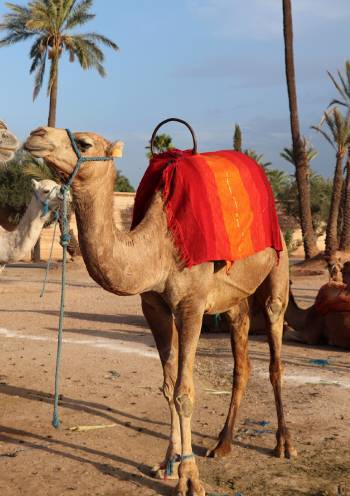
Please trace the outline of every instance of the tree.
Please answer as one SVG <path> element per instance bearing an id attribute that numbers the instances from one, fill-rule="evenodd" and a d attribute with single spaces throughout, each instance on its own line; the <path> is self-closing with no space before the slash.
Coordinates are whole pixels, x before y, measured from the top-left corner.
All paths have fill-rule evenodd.
<path id="1" fill-rule="evenodd" d="M 242 150 L 242 135 L 240 127 L 238 124 L 235 124 L 235 127 L 233 141 L 233 147 L 235 151 L 237 151 L 241 152 Z"/>
<path id="2" fill-rule="evenodd" d="M 0 25 L 0 31 L 6 31 L 6 36 L 0 40 L 0 47 L 8 46 L 27 39 L 35 38 L 30 50 L 30 57 L 31 61 L 30 72 L 35 74 L 33 97 L 34 101 L 42 88 L 47 60 L 50 64 L 47 92 L 49 99 L 49 107 L 48 126 L 56 127 L 56 118 L 58 87 L 58 73 L 60 57 L 64 52 L 68 52 L 70 63 L 77 59 L 83 70 L 94 69 L 103 77 L 107 74 L 103 65 L 104 55 L 99 45 L 104 45 L 118 51 L 118 46 L 109 38 L 94 32 L 83 34 L 77 34 L 73 32 L 74 28 L 82 26 L 95 17 L 90 10 L 93 4 L 93 0 L 34 0 L 24 6 L 8 2 L 9 13 L 5 14 Z M 34 250 L 35 254 L 35 261 L 40 260 L 40 242 L 38 242 Z M 77 241 L 73 239 L 71 247 L 78 246 Z"/>
<path id="3" fill-rule="evenodd" d="M 130 184 L 129 179 L 119 171 L 118 170 L 114 190 L 114 191 L 123 192 L 133 192 L 135 191 L 134 187 Z"/>
<path id="4" fill-rule="evenodd" d="M 346 163 L 346 176 L 342 194 L 341 207 L 342 225 L 340 241 L 340 250 L 347 252 L 350 252 L 350 147 L 348 151 Z M 350 113 L 350 62 L 348 59 L 345 63 L 345 77 L 339 70 L 337 71 L 339 82 L 328 70 L 327 72 L 339 94 L 342 99 L 333 99 L 328 106 L 338 105 L 337 104 L 347 107 L 347 112 Z"/>
<path id="5" fill-rule="evenodd" d="M 23 174 L 23 162 L 26 157 L 26 153 L 21 150 L 15 154 L 15 156 L 13 160 L 9 162 L 5 167 L 0 169 L 0 210 L 4 217 L 4 219 L 8 225 L 14 225 L 18 223 L 20 218 L 24 213 L 29 203 L 32 196 L 32 187 L 30 178 Z"/>
<path id="6" fill-rule="evenodd" d="M 336 164 L 335 168 L 330 213 L 326 233 L 326 255 L 331 256 L 338 248 L 338 220 L 343 181 L 343 159 L 350 144 L 350 113 L 345 118 L 338 108 L 336 106 L 331 110 L 324 113 L 324 118 L 321 125 L 312 127 L 324 137 L 334 149 L 336 153 Z M 329 132 L 324 131 L 321 126 L 325 123 L 328 126 Z"/>
<path id="7" fill-rule="evenodd" d="M 302 138 L 304 143 L 304 147 L 308 164 L 318 156 L 318 151 L 312 147 L 311 143 L 305 138 Z M 294 154 L 293 147 L 287 148 L 286 146 L 280 154 L 280 156 L 290 163 L 294 165 L 295 167 L 296 163 L 296 158 Z"/>
<path id="8" fill-rule="evenodd" d="M 250 148 L 251 149 L 248 149 L 244 150 L 244 154 L 245 154 L 251 158 L 255 161 L 262 167 L 265 169 L 267 169 L 271 164 L 271 162 L 264 162 L 264 158 L 263 154 L 258 154 L 255 150 Z"/>
<path id="9" fill-rule="evenodd" d="M 153 142 L 153 147 L 154 151 L 158 154 L 163 153 L 170 150 L 174 148 L 172 142 L 172 137 L 169 135 L 165 133 L 157 135 L 156 135 Z M 151 147 L 150 143 L 145 149 L 149 150 L 146 155 L 147 155 L 148 160 L 152 158 Z"/>
<path id="10" fill-rule="evenodd" d="M 291 0 L 283 0 L 283 22 L 285 57 L 285 67 L 288 96 L 290 115 L 290 121 L 293 149 L 293 154 L 295 162 L 295 173 L 299 196 L 299 214 L 303 238 L 305 257 L 310 258 L 317 254 L 316 240 L 312 222 L 310 194 L 309 173 L 309 166 L 307 159 L 304 143 L 300 133 L 295 77 L 293 45 L 293 30 L 292 17 Z"/>

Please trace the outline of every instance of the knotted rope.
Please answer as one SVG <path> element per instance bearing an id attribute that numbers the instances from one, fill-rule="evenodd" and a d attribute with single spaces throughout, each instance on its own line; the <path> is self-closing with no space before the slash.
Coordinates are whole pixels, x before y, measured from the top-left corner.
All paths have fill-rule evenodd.
<path id="1" fill-rule="evenodd" d="M 82 156 L 73 135 L 69 129 L 65 129 L 69 138 L 73 149 L 77 157 L 77 161 L 74 169 L 67 182 L 61 186 L 60 192 L 62 196 L 63 203 L 62 210 L 62 229 L 60 243 L 63 249 L 61 287 L 61 297 L 58 334 L 56 362 L 54 400 L 54 409 L 52 423 L 53 427 L 59 428 L 60 422 L 58 411 L 59 393 L 61 356 L 62 348 L 63 328 L 65 296 L 66 267 L 67 249 L 70 239 L 68 220 L 67 214 L 69 197 L 68 196 L 69 189 L 74 179 L 79 171 L 82 164 L 89 161 L 108 161 L 112 160 L 112 157 L 86 157 Z"/>

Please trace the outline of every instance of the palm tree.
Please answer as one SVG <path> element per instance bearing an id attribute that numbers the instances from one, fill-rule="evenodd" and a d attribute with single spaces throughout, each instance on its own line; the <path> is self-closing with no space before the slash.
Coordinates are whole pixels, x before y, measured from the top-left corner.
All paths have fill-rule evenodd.
<path id="1" fill-rule="evenodd" d="M 313 227 L 311 209 L 309 174 L 309 165 L 307 159 L 304 143 L 300 133 L 295 78 L 293 43 L 293 30 L 292 17 L 291 0 L 283 0 L 283 23 L 285 56 L 285 66 L 290 114 L 290 121 L 293 149 L 293 153 L 296 171 L 295 173 L 299 195 L 299 208 L 305 255 L 307 259 L 316 255 L 318 251 L 316 244 L 316 239 Z"/>
<path id="2" fill-rule="evenodd" d="M 255 150 L 250 148 L 251 149 L 248 149 L 244 150 L 244 154 L 245 154 L 254 160 L 262 167 L 265 169 L 267 169 L 271 164 L 271 162 L 266 162 L 265 163 L 263 154 L 258 154 Z"/>
<path id="3" fill-rule="evenodd" d="M 321 133 L 323 137 L 327 140 L 336 152 L 336 164 L 335 168 L 331 204 L 326 233 L 326 255 L 330 256 L 338 249 L 338 218 L 341 199 L 343 180 L 343 159 L 347 151 L 350 144 L 350 113 L 345 118 L 336 106 L 335 107 L 329 111 L 324 113 L 324 117 L 321 125 L 311 127 Z M 324 131 L 321 126 L 324 122 L 328 126 L 329 132 Z"/>
<path id="4" fill-rule="evenodd" d="M 35 81 L 33 95 L 33 100 L 37 97 L 42 87 L 47 61 L 51 63 L 47 91 L 50 99 L 48 126 L 56 127 L 56 117 L 59 61 L 62 54 L 67 51 L 71 63 L 77 59 L 83 70 L 94 69 L 103 77 L 107 74 L 103 65 L 104 55 L 99 45 L 104 45 L 118 51 L 118 46 L 110 39 L 94 32 L 83 34 L 77 34 L 71 31 L 76 27 L 84 25 L 96 16 L 90 12 L 94 0 L 34 0 L 23 6 L 11 3 L 6 4 L 10 11 L 3 16 L 3 20 L 0 24 L 0 31 L 7 31 L 6 36 L 0 40 L 0 47 L 7 46 L 31 38 L 35 38 L 30 50 L 31 67 L 29 73 L 35 73 Z"/>
<path id="5" fill-rule="evenodd" d="M 169 135 L 165 133 L 157 135 L 156 135 L 153 141 L 153 148 L 155 152 L 159 154 L 165 152 L 174 148 L 172 142 L 172 137 Z M 150 144 L 145 148 L 148 150 L 147 155 L 146 153 L 148 159 L 152 158 L 152 154 L 150 150 L 151 147 Z"/>
<path id="6" fill-rule="evenodd" d="M 311 143 L 305 138 L 302 138 L 308 164 L 318 156 L 318 151 L 312 147 Z M 294 165 L 296 165 L 296 158 L 292 147 L 288 148 L 286 146 L 280 154 L 280 156 L 290 163 Z"/>
<path id="7" fill-rule="evenodd" d="M 0 47 L 8 46 L 27 39 L 35 38 L 30 50 L 30 57 L 31 61 L 30 72 L 35 74 L 33 97 L 34 101 L 42 88 L 47 62 L 49 61 L 50 67 L 47 91 L 49 98 L 49 107 L 48 126 L 56 127 L 56 119 L 58 84 L 58 75 L 59 63 L 62 53 L 67 52 L 70 62 L 77 60 L 84 70 L 95 69 L 103 77 L 107 74 L 103 65 L 104 55 L 99 45 L 104 45 L 118 51 L 118 46 L 109 38 L 94 32 L 83 34 L 72 32 L 74 28 L 82 26 L 96 16 L 90 11 L 94 0 L 32 0 L 25 6 L 12 3 L 6 3 L 10 13 L 5 14 L 0 25 L 0 31 L 6 32 L 5 37 L 0 40 Z M 40 239 L 34 249 L 34 261 L 40 261 Z M 76 240 L 72 239 L 70 251 L 78 244 Z"/>
<path id="8" fill-rule="evenodd" d="M 342 207 L 341 210 L 343 219 L 343 225 L 340 240 L 340 250 L 347 252 L 350 252 L 350 148 L 348 148 L 348 153 L 346 163 L 346 174 L 345 183 L 343 187 L 343 191 L 341 203 Z M 328 71 L 327 72 L 335 87 L 340 95 L 341 99 L 342 100 L 334 99 L 330 102 L 329 106 L 340 105 L 347 107 L 347 111 L 350 112 L 350 62 L 348 59 L 345 63 L 345 78 L 338 69 L 337 73 L 339 81 Z"/>

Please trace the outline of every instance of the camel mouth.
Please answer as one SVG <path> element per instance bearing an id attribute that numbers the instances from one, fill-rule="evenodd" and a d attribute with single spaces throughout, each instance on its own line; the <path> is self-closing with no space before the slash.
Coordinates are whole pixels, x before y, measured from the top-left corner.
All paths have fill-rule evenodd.
<path id="1" fill-rule="evenodd" d="M 34 156 L 40 158 L 47 156 L 48 154 L 54 150 L 54 146 L 52 144 L 45 142 L 43 142 L 42 138 L 38 136 L 33 135 L 28 138 L 24 145 L 24 149 L 29 152 Z"/>

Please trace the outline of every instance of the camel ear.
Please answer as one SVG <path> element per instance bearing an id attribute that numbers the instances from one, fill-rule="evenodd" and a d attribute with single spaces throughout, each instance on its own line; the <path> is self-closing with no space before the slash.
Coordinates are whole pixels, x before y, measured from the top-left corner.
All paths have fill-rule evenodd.
<path id="1" fill-rule="evenodd" d="M 34 190 L 38 190 L 40 185 L 40 184 L 37 180 L 33 179 L 31 179 L 32 186 Z"/>
<path id="2" fill-rule="evenodd" d="M 118 158 L 122 157 L 123 153 L 124 143 L 121 141 L 114 141 L 110 146 L 108 150 L 108 156 Z"/>

